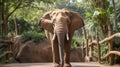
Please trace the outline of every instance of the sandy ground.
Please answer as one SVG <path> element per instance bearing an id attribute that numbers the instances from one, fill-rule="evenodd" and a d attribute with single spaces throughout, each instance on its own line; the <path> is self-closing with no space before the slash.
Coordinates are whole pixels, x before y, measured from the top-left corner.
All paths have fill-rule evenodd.
<path id="1" fill-rule="evenodd" d="M 52 63 L 14 63 L 10 64 L 0 65 L 0 67 L 52 67 Z M 72 63 L 72 67 L 120 67 L 120 65 L 115 65 L 111 66 L 107 65 L 103 65 L 95 62 L 85 63 L 80 63 L 76 62 L 78 63 L 72 62 L 71 65 Z"/>

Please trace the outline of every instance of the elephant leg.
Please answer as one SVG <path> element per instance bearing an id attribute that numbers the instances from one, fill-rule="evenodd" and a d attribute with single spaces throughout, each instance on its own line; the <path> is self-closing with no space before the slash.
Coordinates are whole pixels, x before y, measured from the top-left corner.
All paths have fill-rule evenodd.
<path id="1" fill-rule="evenodd" d="M 70 51 L 71 45 L 69 41 L 64 45 L 65 52 L 64 55 L 64 67 L 71 67 L 70 60 Z"/>
<path id="2" fill-rule="evenodd" d="M 60 67 L 60 63 L 59 52 L 58 44 L 56 40 L 53 40 L 52 43 L 52 48 L 53 58 L 53 62 L 54 66 L 52 67 Z"/>

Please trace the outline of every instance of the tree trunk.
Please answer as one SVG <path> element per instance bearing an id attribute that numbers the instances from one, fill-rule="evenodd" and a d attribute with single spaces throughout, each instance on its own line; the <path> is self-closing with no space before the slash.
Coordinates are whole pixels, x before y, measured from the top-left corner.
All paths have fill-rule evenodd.
<path id="1" fill-rule="evenodd" d="M 87 35 L 85 27 L 83 27 L 83 32 L 85 33 L 83 33 L 85 37 L 85 39 L 87 39 Z"/>
<path id="2" fill-rule="evenodd" d="M 114 41 L 110 40 L 108 45 L 109 47 L 109 52 L 113 50 L 113 42 Z M 111 27 L 109 23 L 108 28 L 108 36 L 111 36 L 112 34 Z M 113 55 L 110 55 L 109 58 L 109 64 L 112 65 L 113 65 Z"/>
<path id="3" fill-rule="evenodd" d="M 1 28 L 1 34 L 4 39 L 4 35 L 5 37 L 8 33 L 8 23 L 7 25 L 9 17 L 19 8 L 22 3 L 22 0 L 20 0 L 16 7 L 12 10 L 14 11 L 9 12 L 8 10 L 8 6 L 4 4 L 7 2 L 5 0 L 1 0 L 1 14 L 2 12 L 1 17 L 2 17 L 1 20 L 1 26 L 0 24 Z"/>
<path id="4" fill-rule="evenodd" d="M 83 42 L 82 52 L 82 56 L 83 60 L 82 58 L 83 62 L 85 62 L 85 51 L 84 47 L 85 43 Z"/>
<path id="5" fill-rule="evenodd" d="M 89 56 L 89 52 L 88 41 L 88 33 L 85 28 L 86 27 L 83 27 L 83 31 L 85 36 L 85 42 L 86 46 L 85 53 L 86 51 L 85 56 L 85 62 L 89 62 L 90 60 Z"/>
<path id="6" fill-rule="evenodd" d="M 4 3 L 6 2 L 3 0 L 1 1 L 2 7 L 1 5 L 2 9 L 2 16 L 1 21 L 2 19 L 1 26 L 1 33 L 3 38 L 8 32 L 7 21 L 8 19 L 5 18 L 5 11 L 4 13 L 5 8 L 4 10 L 5 6 Z"/>
<path id="7" fill-rule="evenodd" d="M 117 25 L 116 18 L 116 11 L 115 2 L 116 1 L 112 0 L 112 2 L 114 10 L 114 17 L 113 24 L 113 28 L 114 30 L 117 29 Z"/>
<path id="8" fill-rule="evenodd" d="M 4 0 L 2 0 L 1 3 L 1 9 L 2 7 L 1 14 L 1 35 L 3 38 L 3 29 L 2 25 L 3 27 L 4 17 Z"/>
<path id="9" fill-rule="evenodd" d="M 19 34 L 18 33 L 18 28 L 17 27 L 16 16 L 14 19 L 14 26 L 15 30 L 14 28 L 15 32 L 15 35 Z"/>
<path id="10" fill-rule="evenodd" d="M 86 50 L 86 56 L 88 56 L 88 40 L 87 33 L 85 27 L 83 27 L 83 30 L 85 38 L 85 43 L 87 47 Z"/>
<path id="11" fill-rule="evenodd" d="M 96 36 L 97 41 L 98 53 L 98 62 L 101 63 L 101 51 L 99 41 L 98 31 L 97 33 Z"/>
<path id="12" fill-rule="evenodd" d="M 2 24 L 2 32 L 3 36 L 7 35 L 8 31 L 8 29 L 7 20 L 4 20 Z"/>
<path id="13" fill-rule="evenodd" d="M 0 39 L 2 36 L 2 20 L 0 20 Z"/>

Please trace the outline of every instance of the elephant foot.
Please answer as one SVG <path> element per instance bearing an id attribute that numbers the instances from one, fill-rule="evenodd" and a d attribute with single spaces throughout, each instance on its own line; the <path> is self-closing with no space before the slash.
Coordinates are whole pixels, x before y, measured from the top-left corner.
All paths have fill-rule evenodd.
<path id="1" fill-rule="evenodd" d="M 66 63 L 65 62 L 64 67 L 72 67 L 70 63 L 68 63 L 70 64 Z"/>
<path id="2" fill-rule="evenodd" d="M 60 64 L 56 63 L 55 64 L 54 62 L 53 67 L 60 67 Z"/>

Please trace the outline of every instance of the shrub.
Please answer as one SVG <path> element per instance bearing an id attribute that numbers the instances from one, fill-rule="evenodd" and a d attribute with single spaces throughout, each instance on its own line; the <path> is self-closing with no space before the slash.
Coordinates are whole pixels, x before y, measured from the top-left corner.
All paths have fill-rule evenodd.
<path id="1" fill-rule="evenodd" d="M 76 37 L 73 37 L 72 42 L 72 48 L 76 48 L 76 47 L 80 46 L 81 42 L 80 44 L 79 38 L 78 40 Z"/>
<path id="2" fill-rule="evenodd" d="M 31 40 L 34 42 L 39 42 L 45 39 L 45 34 L 42 32 L 39 33 L 39 32 L 31 30 L 31 31 L 24 32 L 22 35 L 22 42 L 25 42 Z"/>

